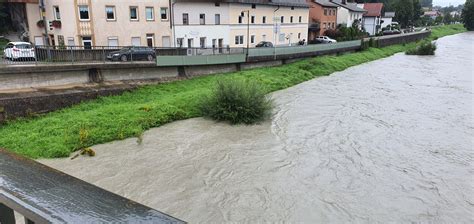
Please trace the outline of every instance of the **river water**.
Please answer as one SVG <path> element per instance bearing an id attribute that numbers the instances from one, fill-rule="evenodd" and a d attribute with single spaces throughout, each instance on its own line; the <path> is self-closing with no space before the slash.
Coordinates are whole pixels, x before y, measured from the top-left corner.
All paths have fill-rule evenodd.
<path id="1" fill-rule="evenodd" d="M 439 38 L 437 56 L 407 56 L 402 53 L 388 58 L 353 67 L 326 77 L 315 79 L 273 94 L 276 105 L 271 121 L 251 126 L 232 126 L 199 118 L 175 122 L 146 132 L 141 143 L 135 138 L 94 146 L 98 156 L 90 158 L 40 160 L 46 164 L 111 191 L 192 223 L 250 222 L 270 222 L 339 223 L 356 222 L 433 222 L 474 223 L 473 112 L 473 92 L 474 32 Z"/>

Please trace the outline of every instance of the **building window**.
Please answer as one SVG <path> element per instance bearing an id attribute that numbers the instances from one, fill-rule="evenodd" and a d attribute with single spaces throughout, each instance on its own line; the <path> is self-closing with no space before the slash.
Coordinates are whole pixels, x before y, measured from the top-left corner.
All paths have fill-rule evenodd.
<path id="1" fill-rule="evenodd" d="M 184 38 L 177 38 L 177 46 L 181 48 L 182 46 L 183 48 L 183 44 Z"/>
<path id="2" fill-rule="evenodd" d="M 251 8 L 254 9 L 256 9 L 256 4 L 252 4 Z"/>
<path id="3" fill-rule="evenodd" d="M 302 38 L 301 37 L 301 33 L 298 33 L 298 39 Z"/>
<path id="4" fill-rule="evenodd" d="M 67 45 L 70 46 L 75 46 L 75 42 L 73 37 L 68 37 L 67 41 Z"/>
<path id="5" fill-rule="evenodd" d="M 326 23 L 323 23 L 323 29 L 324 29 L 328 28 L 326 27 Z"/>
<path id="6" fill-rule="evenodd" d="M 87 5 L 80 5 L 78 6 L 79 10 L 79 16 L 80 20 L 90 20 L 89 13 L 89 6 Z"/>
<path id="7" fill-rule="evenodd" d="M 284 23 L 284 16 L 281 16 L 281 23 Z"/>
<path id="8" fill-rule="evenodd" d="M 161 20 L 168 20 L 168 14 L 167 16 L 168 12 L 168 8 L 164 7 L 160 8 L 160 14 Z"/>
<path id="9" fill-rule="evenodd" d="M 138 7 L 136 6 L 130 6 L 130 20 L 138 20 Z"/>
<path id="10" fill-rule="evenodd" d="M 265 24 L 266 22 L 266 16 L 263 16 L 262 19 L 262 23 Z"/>
<path id="11" fill-rule="evenodd" d="M 293 16 L 291 16 L 290 19 L 290 23 L 293 23 Z"/>
<path id="12" fill-rule="evenodd" d="M 255 16 L 251 16 L 251 23 L 254 24 L 255 22 Z"/>
<path id="13" fill-rule="evenodd" d="M 111 47 L 118 47 L 118 37 L 108 37 L 107 42 L 108 42 L 108 46 Z"/>
<path id="14" fill-rule="evenodd" d="M 206 46 L 206 37 L 201 37 L 200 40 L 200 46 L 201 48 L 205 48 Z"/>
<path id="15" fill-rule="evenodd" d="M 83 36 L 82 38 L 82 42 L 84 49 L 92 49 L 92 40 L 90 36 Z"/>
<path id="16" fill-rule="evenodd" d="M 244 43 L 243 42 L 244 36 L 242 35 L 237 35 L 239 36 L 235 36 L 235 43 L 236 45 L 240 45 Z"/>
<path id="17" fill-rule="evenodd" d="M 220 14 L 215 14 L 215 25 L 220 25 Z"/>
<path id="18" fill-rule="evenodd" d="M 251 35 L 250 42 L 250 43 L 254 44 L 252 43 L 255 43 L 255 35 Z"/>
<path id="19" fill-rule="evenodd" d="M 241 16 L 239 16 L 238 21 L 239 24 L 242 24 L 243 17 Z"/>
<path id="20" fill-rule="evenodd" d="M 115 6 L 107 6 L 105 7 L 106 15 L 106 19 L 109 20 L 113 20 L 117 19 L 115 17 Z"/>
<path id="21" fill-rule="evenodd" d="M 291 10 L 294 10 L 294 7 L 292 5 Z"/>
<path id="22" fill-rule="evenodd" d="M 146 20 L 149 21 L 153 21 L 154 19 L 154 8 L 152 7 L 147 7 L 145 8 Z"/>
<path id="23" fill-rule="evenodd" d="M 205 25 L 205 14 L 200 14 L 200 25 Z"/>
<path id="24" fill-rule="evenodd" d="M 154 45 L 154 41 L 155 37 L 154 39 L 154 34 L 146 34 L 147 46 L 149 47 L 153 47 Z"/>
<path id="25" fill-rule="evenodd" d="M 131 45 L 134 46 L 141 46 L 141 38 L 139 37 L 132 37 L 131 40 Z"/>
<path id="26" fill-rule="evenodd" d="M 53 6 L 53 11 L 55 20 L 61 20 L 61 18 L 59 6 Z"/>
<path id="27" fill-rule="evenodd" d="M 324 9 L 324 15 L 327 15 L 327 9 Z"/>
<path id="28" fill-rule="evenodd" d="M 189 25 L 189 15 L 187 13 L 183 13 L 182 15 L 183 21 L 183 25 Z"/>
<path id="29" fill-rule="evenodd" d="M 299 16 L 299 23 L 302 23 L 302 16 Z"/>
<path id="30" fill-rule="evenodd" d="M 285 40 L 285 34 L 284 33 L 280 33 L 279 37 L 279 41 L 282 42 L 286 41 Z"/>
<path id="31" fill-rule="evenodd" d="M 217 1 L 215 4 L 216 7 L 219 7 L 220 5 L 219 1 L 218 3 Z"/>
<path id="32" fill-rule="evenodd" d="M 335 23 L 333 22 L 332 24 L 332 28 L 335 29 Z"/>

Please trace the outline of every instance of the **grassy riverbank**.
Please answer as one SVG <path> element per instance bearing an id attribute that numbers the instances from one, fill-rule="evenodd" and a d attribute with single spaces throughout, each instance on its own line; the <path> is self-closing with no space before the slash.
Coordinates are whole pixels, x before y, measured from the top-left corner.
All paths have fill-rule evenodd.
<path id="1" fill-rule="evenodd" d="M 63 157 L 80 148 L 111 141 L 140 135 L 146 130 L 172 121 L 200 116 L 197 105 L 200 98 L 205 95 L 209 94 L 216 81 L 224 76 L 239 79 L 245 79 L 258 82 L 265 87 L 266 93 L 286 88 L 319 76 L 325 76 L 337 71 L 343 70 L 349 67 L 389 56 L 413 48 L 415 43 L 403 45 L 396 45 L 378 49 L 373 47 L 365 51 L 337 56 L 326 56 L 306 59 L 295 63 L 277 67 L 256 69 L 219 75 L 214 75 L 165 84 L 145 86 L 135 91 L 126 93 L 119 96 L 105 97 L 35 118 L 22 119 L 9 122 L 0 128 L 0 146 L 31 158 L 48 157 Z M 434 28 L 431 39 L 466 31 L 461 25 L 452 25 Z"/>

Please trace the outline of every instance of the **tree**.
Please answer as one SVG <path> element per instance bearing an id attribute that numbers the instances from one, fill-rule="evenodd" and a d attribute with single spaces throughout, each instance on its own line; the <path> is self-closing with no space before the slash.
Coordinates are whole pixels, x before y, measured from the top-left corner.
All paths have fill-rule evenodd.
<path id="1" fill-rule="evenodd" d="M 8 10 L 4 2 L 0 2 L 0 34 L 5 32 L 9 29 L 10 25 Z"/>
<path id="2" fill-rule="evenodd" d="M 443 16 L 439 15 L 441 16 L 436 17 L 435 22 L 434 20 L 435 24 L 441 24 L 442 23 L 444 19 Z"/>
<path id="3" fill-rule="evenodd" d="M 413 24 L 412 23 L 414 16 L 414 5 L 413 0 L 399 0 L 395 5 L 396 16 L 395 17 L 396 21 L 398 21 L 403 28 Z"/>
<path id="4" fill-rule="evenodd" d="M 421 7 L 426 7 L 431 8 L 432 6 L 432 0 L 421 0 Z"/>
<path id="5" fill-rule="evenodd" d="M 445 24 L 451 24 L 453 22 L 453 18 L 451 14 L 452 13 L 446 13 L 444 17 L 443 22 Z"/>
<path id="6" fill-rule="evenodd" d="M 462 11 L 462 20 L 466 29 L 470 31 L 474 31 L 474 0 L 466 0 L 466 2 Z"/>

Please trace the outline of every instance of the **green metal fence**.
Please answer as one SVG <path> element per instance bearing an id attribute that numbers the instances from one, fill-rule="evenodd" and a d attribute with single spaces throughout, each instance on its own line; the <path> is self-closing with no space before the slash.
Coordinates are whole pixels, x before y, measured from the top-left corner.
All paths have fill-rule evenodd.
<path id="1" fill-rule="evenodd" d="M 178 66 L 199 65 L 206 65 L 221 64 L 242 63 L 246 61 L 246 54 L 230 54 L 226 55 L 206 55 L 184 56 L 157 56 L 157 66 Z"/>
<path id="2" fill-rule="evenodd" d="M 277 48 L 255 48 L 249 49 L 249 57 L 269 56 L 276 55 L 284 55 L 297 54 L 313 52 L 330 50 L 334 50 L 344 48 L 361 46 L 361 40 L 356 40 L 352 41 L 348 41 L 329 44 L 321 44 L 301 46 L 275 47 Z"/>

